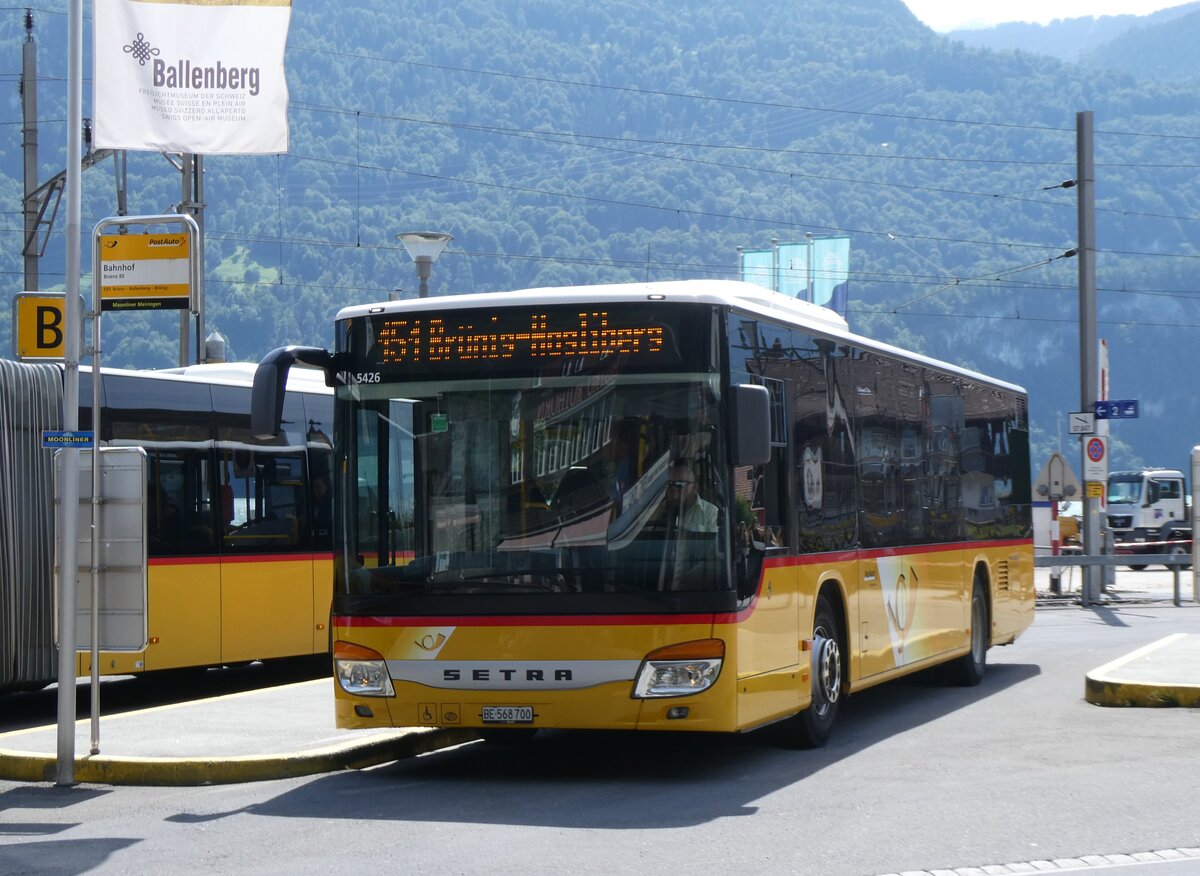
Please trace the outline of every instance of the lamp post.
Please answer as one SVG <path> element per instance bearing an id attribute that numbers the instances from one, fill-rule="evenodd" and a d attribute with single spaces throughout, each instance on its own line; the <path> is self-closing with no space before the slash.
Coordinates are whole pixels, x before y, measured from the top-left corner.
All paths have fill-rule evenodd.
<path id="1" fill-rule="evenodd" d="M 453 238 L 450 234 L 439 232 L 408 232 L 395 235 L 401 241 L 416 266 L 419 283 L 419 297 L 423 298 L 428 297 L 428 282 L 433 265 L 445 247 Z"/>

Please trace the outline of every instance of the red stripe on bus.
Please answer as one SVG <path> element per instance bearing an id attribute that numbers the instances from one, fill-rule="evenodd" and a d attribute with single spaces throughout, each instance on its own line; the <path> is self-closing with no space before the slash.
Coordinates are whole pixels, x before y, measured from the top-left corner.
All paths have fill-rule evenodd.
<path id="1" fill-rule="evenodd" d="M 481 616 L 428 616 L 416 617 L 394 616 L 333 616 L 332 623 L 337 626 L 373 628 L 447 626 L 473 627 L 512 626 L 619 626 L 674 625 L 728 623 L 721 618 L 734 616 L 727 613 L 715 614 L 663 615 L 577 615 Z"/>
<path id="2" fill-rule="evenodd" d="M 330 553 L 297 553 L 293 554 L 215 555 L 210 554 L 202 555 L 163 557 L 153 557 L 148 559 L 148 566 L 166 566 L 208 564 L 247 563 L 265 563 L 291 561 L 309 561 L 332 560 L 334 555 Z"/>

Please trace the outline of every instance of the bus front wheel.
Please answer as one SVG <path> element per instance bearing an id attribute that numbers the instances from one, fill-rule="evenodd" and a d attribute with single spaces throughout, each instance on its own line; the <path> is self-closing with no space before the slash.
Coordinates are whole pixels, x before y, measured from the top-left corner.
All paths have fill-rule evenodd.
<path id="1" fill-rule="evenodd" d="M 842 634 L 838 617 L 826 595 L 818 596 L 813 625 L 811 669 L 812 700 L 810 706 L 794 718 L 796 743 L 803 748 L 822 747 L 830 738 L 840 706 L 842 690 Z"/>

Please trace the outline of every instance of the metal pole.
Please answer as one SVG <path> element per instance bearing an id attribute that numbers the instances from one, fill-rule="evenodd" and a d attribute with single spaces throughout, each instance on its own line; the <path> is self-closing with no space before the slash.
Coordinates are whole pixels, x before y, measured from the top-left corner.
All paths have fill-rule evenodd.
<path id="1" fill-rule="evenodd" d="M 66 190 L 67 197 L 66 244 L 66 299 L 64 305 L 64 385 L 63 418 L 65 431 L 78 430 L 79 408 L 79 359 L 82 333 L 79 298 L 81 245 L 82 80 L 83 0 L 68 0 L 68 72 Z M 76 580 L 78 575 L 77 534 L 79 494 L 79 450 L 66 447 L 59 486 L 59 527 L 61 546 L 57 577 L 59 602 L 58 707 L 56 785 L 74 785 L 74 723 L 76 704 Z"/>
<path id="2" fill-rule="evenodd" d="M 1200 549 L 1196 523 L 1197 516 L 1200 512 L 1200 466 L 1200 446 L 1194 446 L 1191 452 L 1190 468 L 1192 499 L 1192 507 L 1190 523 L 1192 538 L 1191 544 L 1192 562 L 1192 597 L 1194 602 L 1200 603 Z"/>
<path id="3" fill-rule="evenodd" d="M 432 260 L 427 256 L 421 256 L 415 259 L 419 282 L 419 297 L 424 298 L 428 297 L 429 287 L 429 279 L 431 275 L 432 265 Z"/>
<path id="4" fill-rule="evenodd" d="M 37 203 L 29 198 L 38 187 L 37 71 L 37 45 L 33 38 L 33 16 L 31 10 L 26 10 L 25 28 L 26 40 L 23 46 L 23 61 L 21 91 L 23 112 L 24 182 L 24 201 L 23 205 L 25 238 L 24 267 L 25 279 L 24 289 L 28 291 L 38 291 L 39 277 L 39 258 L 37 244 L 38 212 Z"/>
<path id="5" fill-rule="evenodd" d="M 774 237 L 770 239 L 772 260 L 771 267 L 771 290 L 778 292 L 780 288 L 780 269 L 778 249 L 779 241 Z"/>
<path id="6" fill-rule="evenodd" d="M 1095 211 L 1093 133 L 1093 112 L 1077 112 L 1078 214 L 1079 240 L 1078 250 L 1079 280 L 1080 364 L 1081 410 L 1093 411 L 1097 398 L 1097 332 L 1095 266 Z M 1101 552 L 1099 517 L 1099 502 L 1085 491 L 1083 502 L 1083 546 L 1085 555 L 1094 556 Z M 1099 598 L 1101 568 L 1093 564 L 1083 567 L 1081 603 L 1086 606 Z M 1087 446 L 1084 439 L 1080 448 Z"/>
<path id="7" fill-rule="evenodd" d="M 100 342 L 101 320 L 101 302 L 98 282 L 94 281 L 92 293 L 92 390 L 91 427 L 94 438 L 91 452 L 90 555 L 90 584 L 91 588 L 90 643 L 90 698 L 91 756 L 99 754 L 100 689 L 99 682 L 99 585 L 100 543 L 99 520 L 100 484 L 100 460 L 99 456 L 101 432 L 100 413 L 101 385 L 101 353 Z M 93 277 L 100 277 L 99 271 L 94 269 Z"/>
<path id="8" fill-rule="evenodd" d="M 182 214 L 191 215 L 191 209 L 193 190 L 192 182 L 194 169 L 194 155 L 187 153 L 180 155 L 181 161 L 182 195 L 179 211 Z M 179 367 L 185 367 L 190 364 L 189 338 L 190 320 L 190 307 L 180 311 L 179 335 Z"/>
<path id="9" fill-rule="evenodd" d="M 1050 500 L 1051 514 L 1051 555 L 1055 557 L 1060 556 L 1060 526 L 1058 518 L 1058 512 L 1059 498 L 1052 495 Z M 1050 574 L 1050 591 L 1054 594 L 1061 594 L 1061 575 L 1059 566 L 1052 566 Z"/>
<path id="10" fill-rule="evenodd" d="M 192 214 L 198 229 L 195 239 L 197 251 L 193 255 L 194 262 L 198 267 L 193 279 L 196 320 L 196 362 L 201 363 L 207 361 L 205 322 L 204 251 L 204 214 L 205 213 L 203 155 L 194 155 L 193 187 L 194 195 Z"/>
<path id="11" fill-rule="evenodd" d="M 814 280 L 813 276 L 814 260 L 814 237 L 812 232 L 805 232 L 807 257 L 806 300 L 812 303 L 814 296 Z"/>

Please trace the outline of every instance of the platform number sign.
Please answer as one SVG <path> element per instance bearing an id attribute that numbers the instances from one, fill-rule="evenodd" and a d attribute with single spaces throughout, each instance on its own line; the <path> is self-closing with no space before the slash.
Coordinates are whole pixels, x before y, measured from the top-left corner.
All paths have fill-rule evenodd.
<path id="1" fill-rule="evenodd" d="M 1094 403 L 1094 412 L 1097 419 L 1115 419 L 1138 418 L 1138 401 L 1134 399 L 1126 399 L 1122 400 L 1110 400 L 1098 401 Z"/>

